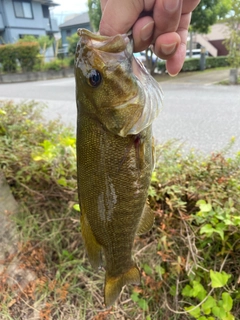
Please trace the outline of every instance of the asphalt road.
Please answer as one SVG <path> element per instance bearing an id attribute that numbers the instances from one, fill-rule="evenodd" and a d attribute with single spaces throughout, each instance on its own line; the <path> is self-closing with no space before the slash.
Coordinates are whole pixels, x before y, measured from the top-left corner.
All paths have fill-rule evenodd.
<path id="1" fill-rule="evenodd" d="M 198 76 L 177 78 L 170 80 L 166 76 L 166 81 L 160 82 L 164 93 L 164 106 L 161 113 L 154 123 L 153 127 L 155 139 L 161 143 L 170 139 L 178 139 L 183 142 L 185 149 L 193 148 L 201 152 L 206 153 L 215 152 L 224 148 L 233 136 L 237 138 L 231 153 L 240 151 L 240 86 L 226 86 L 212 84 L 216 80 L 222 80 L 216 74 L 214 78 L 205 73 L 200 80 Z M 73 78 L 13 84 L 0 84 L 0 99 L 11 99 L 17 101 L 33 100 L 45 102 L 48 107 L 44 112 L 46 118 L 51 119 L 59 117 L 67 124 L 72 124 L 75 128 L 76 120 L 75 85 Z M 226 76 L 226 72 L 220 76 Z"/>

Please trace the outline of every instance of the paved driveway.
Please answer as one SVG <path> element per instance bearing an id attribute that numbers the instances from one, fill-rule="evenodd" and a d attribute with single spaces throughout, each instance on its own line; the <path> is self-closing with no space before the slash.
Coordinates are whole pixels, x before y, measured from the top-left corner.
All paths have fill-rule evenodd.
<path id="1" fill-rule="evenodd" d="M 161 143 L 170 139 L 176 138 L 185 143 L 185 148 L 194 148 L 202 152 L 207 153 L 224 148 L 233 136 L 237 137 L 233 152 L 240 150 L 240 86 L 225 86 L 212 84 L 215 82 L 228 77 L 228 70 L 223 71 L 206 72 L 188 75 L 184 74 L 180 76 L 172 79 L 167 76 L 161 79 L 161 83 L 164 93 L 164 107 L 159 117 L 155 121 L 153 126 L 156 139 Z M 75 128 L 76 120 L 75 87 L 74 78 L 14 84 L 0 84 L 0 99 L 28 100 L 31 99 L 45 102 L 49 106 L 45 111 L 46 118 L 53 119 L 60 116 L 65 123 L 73 125 Z"/>

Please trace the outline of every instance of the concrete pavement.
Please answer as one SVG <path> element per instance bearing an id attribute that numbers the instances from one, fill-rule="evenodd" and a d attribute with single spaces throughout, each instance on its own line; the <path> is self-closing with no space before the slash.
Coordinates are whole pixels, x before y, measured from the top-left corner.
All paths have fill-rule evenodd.
<path id="1" fill-rule="evenodd" d="M 188 84 L 205 85 L 209 85 L 219 83 L 219 82 L 224 80 L 228 80 L 230 70 L 228 69 L 217 70 L 213 69 L 207 69 L 209 70 L 194 72 L 185 72 L 179 73 L 176 77 L 172 77 L 167 74 L 165 75 L 158 75 L 156 76 L 156 80 L 161 83 L 163 82 L 167 82 L 177 84 Z"/>
<path id="2" fill-rule="evenodd" d="M 163 109 L 159 116 L 154 122 L 153 128 L 155 137 L 161 144 L 170 139 L 179 139 L 187 149 L 193 148 L 202 152 L 207 153 L 223 149 L 230 140 L 232 136 L 236 136 L 236 143 L 232 151 L 240 151 L 240 86 L 214 85 L 214 83 L 227 79 L 229 74 L 229 69 L 222 70 L 209 70 L 202 72 L 181 73 L 176 77 L 172 78 L 168 75 L 158 76 L 156 77 L 163 89 L 164 95 Z M 47 107 L 44 111 L 44 116 L 48 119 L 55 119 L 59 116 L 62 120 L 64 124 L 69 124 L 76 128 L 76 116 L 75 83 L 74 78 L 54 79 L 53 80 L 0 85 L 0 99 L 10 99 L 17 102 L 33 100 L 46 103 Z"/>

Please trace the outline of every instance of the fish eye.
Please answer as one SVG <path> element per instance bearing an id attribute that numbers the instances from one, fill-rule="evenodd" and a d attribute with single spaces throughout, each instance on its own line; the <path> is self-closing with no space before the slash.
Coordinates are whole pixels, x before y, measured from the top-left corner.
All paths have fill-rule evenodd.
<path id="1" fill-rule="evenodd" d="M 89 74 L 88 77 L 88 84 L 89 82 L 90 86 L 95 87 L 99 86 L 102 80 L 102 77 L 99 71 L 94 69 L 92 69 Z"/>

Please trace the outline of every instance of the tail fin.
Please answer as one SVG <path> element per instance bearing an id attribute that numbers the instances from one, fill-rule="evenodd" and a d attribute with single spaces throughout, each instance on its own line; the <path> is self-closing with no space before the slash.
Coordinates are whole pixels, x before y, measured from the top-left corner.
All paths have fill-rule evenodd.
<path id="1" fill-rule="evenodd" d="M 125 273 L 117 277 L 110 277 L 107 272 L 106 275 L 105 281 L 104 298 L 106 307 L 108 307 L 112 305 L 118 297 L 122 289 L 122 287 L 128 284 L 140 284 L 140 278 L 141 278 L 139 270 L 136 266 L 133 266 Z"/>

